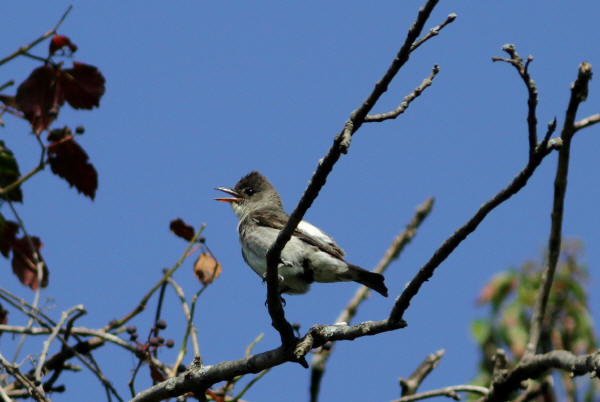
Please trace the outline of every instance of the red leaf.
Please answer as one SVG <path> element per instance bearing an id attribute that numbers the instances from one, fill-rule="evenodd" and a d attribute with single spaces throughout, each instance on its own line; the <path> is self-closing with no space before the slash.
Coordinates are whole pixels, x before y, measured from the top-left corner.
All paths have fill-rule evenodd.
<path id="1" fill-rule="evenodd" d="M 34 69 L 27 79 L 19 85 L 16 95 L 16 102 L 20 110 L 24 113 L 25 117 L 31 124 L 33 131 L 38 134 L 48 127 L 57 116 L 60 108 L 64 103 L 64 95 L 59 80 L 57 79 L 61 71 L 51 66 L 45 65 Z"/>
<path id="2" fill-rule="evenodd" d="M 50 42 L 49 49 L 49 53 L 51 57 L 57 50 L 58 50 L 66 46 L 69 48 L 71 52 L 75 52 L 77 50 L 77 46 L 71 42 L 69 38 L 65 36 L 56 34 L 52 38 Z"/>
<path id="3" fill-rule="evenodd" d="M 170 229 L 175 235 L 189 241 L 187 242 L 191 241 L 194 236 L 195 232 L 193 227 L 187 224 L 182 220 L 182 219 L 178 218 L 170 222 Z"/>
<path id="4" fill-rule="evenodd" d="M 59 141 L 51 143 L 48 147 L 48 156 L 50 165 L 52 172 L 66 180 L 70 185 L 75 187 L 80 192 L 94 200 L 97 187 L 97 173 L 93 165 L 88 162 L 88 156 L 81 146 L 74 141 L 73 137 L 69 135 Z"/>
<path id="5" fill-rule="evenodd" d="M 32 290 L 36 290 L 39 286 L 35 261 L 29 239 L 25 237 L 16 239 L 13 244 L 13 254 L 12 265 L 13 271 L 24 285 L 29 286 Z M 40 256 L 40 251 L 42 244 L 38 237 L 32 236 L 30 238 L 37 255 Z M 48 285 L 48 280 L 49 274 L 47 266 L 43 263 L 43 272 L 42 276 L 41 287 L 44 288 Z"/>
<path id="6" fill-rule="evenodd" d="M 19 229 L 18 223 L 11 221 L 5 221 L 2 219 L 2 223 L 0 233 L 0 251 L 4 257 L 8 258 L 9 253 L 12 248 L 14 243 L 16 239 L 16 234 Z"/>
<path id="7" fill-rule="evenodd" d="M 99 106 L 99 101 L 105 91 L 105 79 L 98 69 L 94 66 L 78 62 L 73 62 L 73 68 L 62 70 L 61 81 L 62 89 L 64 92 L 64 96 L 69 104 L 76 109 L 91 109 L 95 106 Z"/>

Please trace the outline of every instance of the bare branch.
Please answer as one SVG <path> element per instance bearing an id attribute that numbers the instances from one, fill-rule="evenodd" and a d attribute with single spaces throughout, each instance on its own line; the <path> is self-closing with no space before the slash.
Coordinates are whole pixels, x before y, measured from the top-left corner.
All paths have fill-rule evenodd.
<path id="1" fill-rule="evenodd" d="M 333 325 L 314 325 L 298 343 L 295 348 L 294 355 L 298 359 L 304 356 L 314 348 L 322 346 L 327 342 L 342 340 L 352 340 L 359 337 L 376 334 L 406 327 L 406 323 L 402 321 L 397 322 L 393 322 L 389 320 L 382 320 L 380 321 L 367 321 L 356 325 L 350 326 L 345 323 L 341 323 Z"/>
<path id="2" fill-rule="evenodd" d="M 378 273 L 383 273 L 387 268 L 399 255 L 403 249 L 415 236 L 418 228 L 432 210 L 434 199 L 430 197 L 418 207 L 414 216 L 405 228 L 392 242 L 374 271 Z M 329 358 L 333 350 L 333 344 L 331 347 L 323 348 L 314 354 L 311 363 L 311 378 L 310 389 L 311 401 L 316 401 L 320 387 L 320 383 L 325 369 L 325 365 Z M 365 286 L 360 286 L 356 291 L 354 296 L 348 303 L 335 322 L 338 323 L 350 323 L 356 314 L 359 306 L 369 295 L 369 288 Z"/>
<path id="3" fill-rule="evenodd" d="M 443 349 L 427 356 L 424 360 L 407 379 L 399 378 L 402 392 L 400 393 L 403 397 L 415 394 L 419 386 L 424 380 L 437 366 L 441 360 L 445 352 Z"/>
<path id="4" fill-rule="evenodd" d="M 498 57 L 492 57 L 492 61 L 503 61 L 513 65 L 517 70 L 520 76 L 523 80 L 527 88 L 528 94 L 528 115 L 527 119 L 529 134 L 529 154 L 530 160 L 534 155 L 537 142 L 537 123 L 536 110 L 538 99 L 538 92 L 535 83 L 531 78 L 528 71 L 529 65 L 534 58 L 530 55 L 527 59 L 526 63 L 523 65 L 523 60 L 518 54 L 514 45 L 512 44 L 506 44 L 501 49 L 510 55 L 510 59 Z"/>
<path id="5" fill-rule="evenodd" d="M 559 155 L 554 187 L 554 196 L 551 229 L 548 244 L 548 264 L 542 275 L 542 282 L 532 317 L 530 336 L 526 353 L 535 354 L 543 328 L 543 321 L 547 303 L 560 251 L 563 214 L 566 190 L 571 139 L 576 130 L 574 124 L 578 107 L 581 102 L 585 101 L 588 91 L 588 84 L 592 77 L 591 64 L 583 62 L 579 67 L 578 76 L 571 88 L 571 95 L 561 135 L 562 145 Z"/>
<path id="6" fill-rule="evenodd" d="M 421 400 L 441 396 L 445 396 L 457 400 L 461 400 L 460 395 L 459 397 L 458 392 L 468 392 L 477 394 L 482 395 L 486 395 L 488 392 L 487 388 L 479 386 L 471 385 L 456 385 L 434 390 L 428 391 L 413 395 L 402 397 L 393 401 L 394 402 L 407 402 Z"/>
<path id="7" fill-rule="evenodd" d="M 451 23 L 455 20 L 457 16 L 455 13 L 452 13 L 447 16 L 446 20 L 439 25 L 429 30 L 429 32 L 420 39 L 416 40 L 411 47 L 411 52 L 417 49 L 418 47 L 431 38 L 438 35 L 441 30 L 447 25 Z"/>
<path id="8" fill-rule="evenodd" d="M 317 169 L 297 206 L 290 216 L 286 225 L 280 232 L 276 240 L 267 252 L 267 274 L 266 272 L 268 309 L 272 320 L 272 325 L 279 331 L 283 345 L 290 346 L 296 341 L 291 325 L 286 321 L 278 290 L 277 269 L 282 249 L 290 239 L 293 232 L 319 193 L 333 167 L 343 152 L 347 151 L 348 135 L 344 136 L 344 132 L 351 135 L 359 129 L 367 115 L 381 96 L 387 89 L 389 84 L 400 69 L 408 60 L 413 44 L 422 30 L 425 23 L 439 0 L 428 0 L 426 4 L 421 8 L 415 21 L 409 30 L 404 43 L 383 77 L 377 82 L 374 89 L 367 97 L 360 107 L 353 111 L 348 122 L 344 127 L 351 127 L 350 130 L 344 130 L 335 137 L 333 145 L 324 158 L 320 160 Z"/>
<path id="9" fill-rule="evenodd" d="M 46 398 L 42 387 L 36 387 L 34 383 L 26 376 L 21 373 L 17 365 L 11 363 L 7 360 L 0 354 L 0 366 L 4 368 L 4 370 L 21 383 L 27 390 L 29 395 L 37 401 L 42 402 L 49 402 L 50 400 Z"/>
<path id="10" fill-rule="evenodd" d="M 590 126 L 599 122 L 600 122 L 600 112 L 595 114 L 587 117 L 574 123 L 575 132 L 583 128 Z"/>
<path id="11" fill-rule="evenodd" d="M 365 118 L 365 122 L 379 122 L 390 119 L 394 119 L 404 112 L 407 109 L 411 102 L 421 95 L 422 92 L 433 83 L 433 80 L 440 70 L 438 65 L 434 65 L 431 73 L 428 77 L 424 79 L 422 83 L 403 99 L 403 101 L 395 110 L 384 113 L 371 115 L 367 115 Z"/>
<path id="12" fill-rule="evenodd" d="M 61 314 L 61 318 L 52 330 L 49 337 L 44 341 L 44 345 L 37 366 L 35 370 L 34 377 L 36 381 L 41 381 L 42 377 L 42 369 L 44 366 L 50 345 L 57 336 L 64 323 L 68 319 L 71 314 L 75 313 L 75 317 L 78 317 L 86 313 L 84 309 L 83 305 L 76 305 L 65 311 Z"/>
<path id="13" fill-rule="evenodd" d="M 14 79 L 13 81 L 12 79 L 1 85 L 0 86 L 0 91 L 5 89 L 15 84 Z"/>
<path id="14" fill-rule="evenodd" d="M 447 239 L 435 252 L 428 262 L 421 267 L 419 271 L 406 287 L 401 296 L 397 299 L 390 315 L 391 320 L 402 319 L 404 313 L 410 304 L 411 299 L 416 295 L 423 283 L 430 278 L 435 270 L 469 234 L 473 232 L 492 210 L 522 189 L 542 161 L 554 148 L 547 146 L 546 142 L 553 130 L 552 125 L 549 126 L 548 132 L 542 143 L 537 144 L 535 109 L 537 104 L 537 90 L 527 71 L 528 63 L 524 65 L 512 45 L 505 45 L 502 49 L 511 55 L 511 59 L 496 58 L 493 60 L 500 60 L 508 62 L 515 66 L 526 83 L 529 94 L 529 105 L 528 122 L 530 151 L 528 163 L 517 175 L 510 184 L 481 206 L 472 218 Z"/>
<path id="15" fill-rule="evenodd" d="M 133 402 L 150 401 L 158 401 L 193 391 L 197 392 L 201 389 L 206 389 L 215 383 L 228 380 L 240 375 L 250 373 L 258 373 L 265 369 L 273 367 L 289 361 L 297 361 L 313 348 L 318 347 L 329 341 L 351 340 L 364 336 L 375 335 L 379 333 L 395 330 L 405 326 L 405 322 L 392 322 L 388 320 L 368 321 L 353 326 L 343 325 L 319 325 L 312 327 L 296 347 L 293 356 L 287 347 L 282 346 L 278 348 L 258 354 L 233 361 L 226 361 L 213 366 L 206 366 L 194 365 L 186 372 L 174 378 L 169 379 L 139 393 L 132 400 Z"/>
<path id="16" fill-rule="evenodd" d="M 556 350 L 543 354 L 525 356 L 517 366 L 511 370 L 505 370 L 496 377 L 493 382 L 488 395 L 482 399 L 483 402 L 496 401 L 506 401 L 509 394 L 520 387 L 521 382 L 527 379 L 533 379 L 537 378 L 548 370 L 553 368 L 563 370 L 570 373 L 574 376 L 578 376 L 590 373 L 596 376 L 600 376 L 600 352 L 587 355 L 577 356 L 568 351 L 562 350 Z"/>
<path id="17" fill-rule="evenodd" d="M 195 358 L 201 358 L 197 336 L 197 332 L 193 323 L 193 319 L 196 301 L 199 296 L 207 286 L 209 284 L 205 284 L 192 298 L 192 309 L 188 305 L 183 290 L 172 278 L 168 278 L 168 283 L 173 287 L 181 302 L 186 320 L 186 329 L 177 358 L 172 370 L 168 370 L 169 376 L 170 377 L 177 375 L 178 369 L 185 356 L 187 349 L 187 341 L 190 335 L 192 340 L 194 355 Z"/>

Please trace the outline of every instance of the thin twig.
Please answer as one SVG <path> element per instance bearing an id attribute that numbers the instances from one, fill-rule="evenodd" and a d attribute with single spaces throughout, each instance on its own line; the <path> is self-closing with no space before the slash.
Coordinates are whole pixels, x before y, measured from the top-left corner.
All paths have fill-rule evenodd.
<path id="1" fill-rule="evenodd" d="M 8 200 L 8 204 L 18 222 L 20 227 L 24 234 L 30 248 L 32 252 L 32 256 L 35 264 L 37 277 L 37 287 L 35 291 L 34 298 L 32 305 L 33 310 L 37 310 L 41 291 L 44 272 L 44 267 L 45 263 L 39 253 L 37 252 L 33 242 L 25 227 L 23 220 L 22 220 L 14 207 L 12 202 Z M 17 346 L 13 359 L 13 362 L 17 360 L 18 356 L 26 338 L 26 335 L 22 335 Z M 28 322 L 27 326 L 33 326 L 33 317 L 31 317 Z"/>
<path id="2" fill-rule="evenodd" d="M 152 336 L 158 336 L 160 330 L 156 324 L 160 319 L 164 297 L 167 285 L 167 282 L 164 282 L 160 289 L 155 316 L 154 323 L 154 327 L 152 331 Z M 153 356 L 157 358 L 157 351 L 158 353 L 157 347 L 153 352 Z"/>
<path id="3" fill-rule="evenodd" d="M 247 347 L 245 353 L 245 357 L 249 357 L 253 348 L 255 347 L 257 343 L 261 341 L 264 337 L 264 333 L 260 333 Z"/>
<path id="4" fill-rule="evenodd" d="M 433 353 L 429 354 L 413 372 L 407 379 L 399 378 L 399 382 L 401 386 L 401 394 L 403 398 L 411 395 L 415 395 L 420 385 L 424 380 L 438 365 L 445 353 L 443 349 Z"/>
<path id="5" fill-rule="evenodd" d="M 232 399 L 232 402 L 237 402 L 254 384 L 270 371 L 270 369 L 266 369 L 262 371 L 244 386 L 242 390 Z"/>
<path id="6" fill-rule="evenodd" d="M 17 365 L 11 363 L 7 360 L 0 353 L 0 364 L 6 371 L 8 373 L 20 382 L 27 390 L 30 396 L 39 402 L 51 402 L 46 397 L 42 388 L 40 387 L 36 387 L 34 383 L 28 378 L 20 372 Z"/>
<path id="7" fill-rule="evenodd" d="M 407 285 L 395 304 L 390 315 L 390 320 L 401 320 L 412 299 L 418 292 L 420 288 L 433 274 L 436 268 L 448 257 L 469 234 L 473 232 L 491 211 L 517 193 L 526 185 L 528 181 L 544 158 L 552 151 L 553 147 L 548 147 L 549 138 L 552 128 L 548 128 L 548 133 L 540 144 L 531 145 L 531 140 L 537 138 L 536 130 L 532 123 L 535 117 L 535 106 L 537 102 L 537 96 L 532 96 L 533 80 L 524 80 L 530 94 L 530 100 L 528 110 L 528 130 L 530 146 L 530 154 L 526 166 L 515 177 L 510 184 L 482 205 L 472 217 L 449 237 L 444 242 L 434 253 L 427 263 L 423 265 L 415 276 Z M 514 55 L 514 59 L 502 59 L 514 65 L 519 63 L 515 50 L 506 44 L 502 49 Z M 530 77 L 520 73 L 521 77 Z M 530 102 L 535 99 L 535 103 Z"/>
<path id="8" fill-rule="evenodd" d="M 562 146 L 559 152 L 558 162 L 554 185 L 554 196 L 551 220 L 551 229 L 548 244 L 548 264 L 542 275 L 542 282 L 532 317 L 530 335 L 526 353 L 530 355 L 536 353 L 540 337 L 543 330 L 543 323 L 546 307 L 556 268 L 560 251 L 563 215 L 566 190 L 571 140 L 576 130 L 574 126 L 577 110 L 581 102 L 585 101 L 588 91 L 588 84 L 592 77 L 591 64 L 585 62 L 580 65 L 576 81 L 572 84 L 570 101 L 566 113 L 565 120 L 561 134 Z"/>
<path id="9" fill-rule="evenodd" d="M 14 402 L 12 398 L 9 397 L 9 396 L 4 389 L 4 387 L 0 385 L 0 397 L 1 397 L 3 402 Z"/>
<path id="10" fill-rule="evenodd" d="M 242 379 L 245 375 L 240 375 L 228 380 L 220 389 L 224 393 L 222 394 L 226 394 L 233 389 L 236 383 Z M 246 347 L 245 356 L 247 359 L 251 354 L 251 352 L 258 342 L 263 339 L 265 333 L 261 333 Z"/>
<path id="11" fill-rule="evenodd" d="M 71 4 L 67 9 L 57 23 L 52 29 L 41 36 L 32 42 L 28 45 L 22 46 L 8 56 L 0 60 L 0 66 L 13 59 L 27 52 L 41 42 L 51 36 L 55 34 L 60 26 L 66 18 L 73 6 Z"/>
<path id="12" fill-rule="evenodd" d="M 102 341 L 108 341 L 129 351 L 135 354 L 139 352 L 137 348 L 130 343 L 113 334 L 101 330 L 96 330 L 84 327 L 73 327 L 69 332 L 74 335 L 87 336 L 91 336 L 98 339 L 93 342 Z M 35 336 L 47 335 L 51 333 L 52 329 L 50 328 L 30 328 L 23 326 L 0 325 L 0 332 L 24 334 L 27 334 Z M 166 371 L 168 367 L 159 361 L 153 358 L 150 362 L 161 369 Z M 59 333 L 66 333 L 66 329 L 60 329 Z M 79 348 L 76 344 L 73 348 L 77 349 Z M 64 350 L 58 353 L 66 353 Z"/>
<path id="13" fill-rule="evenodd" d="M 367 115 L 365 118 L 365 122 L 379 122 L 390 119 L 394 119 L 404 112 L 407 109 L 411 102 L 421 95 L 422 92 L 433 83 L 433 80 L 440 70 L 438 65 L 434 65 L 431 73 L 428 77 L 424 79 L 422 83 L 417 87 L 409 94 L 407 95 L 396 109 L 385 113 L 376 114 L 372 115 Z"/>
<path id="14" fill-rule="evenodd" d="M 455 13 L 452 13 L 447 16 L 446 20 L 439 25 L 429 30 L 427 34 L 422 37 L 414 42 L 411 47 L 411 52 L 417 49 L 418 47 L 431 38 L 438 35 L 441 30 L 447 25 L 451 23 L 455 20 L 457 16 Z"/>
<path id="15" fill-rule="evenodd" d="M 383 273 L 392 262 L 397 259 L 403 249 L 414 237 L 418 228 L 432 210 L 434 199 L 430 197 L 418 207 L 414 216 L 405 228 L 392 242 L 384 254 L 382 259 L 374 270 L 374 272 Z M 328 348 L 323 348 L 314 354 L 311 363 L 310 400 L 314 402 L 317 401 L 320 388 L 320 383 L 324 374 L 325 366 L 333 350 L 333 344 Z M 354 297 L 349 301 L 344 309 L 335 321 L 337 323 L 350 323 L 356 314 L 359 306 L 367 297 L 369 293 L 369 288 L 365 286 L 360 286 L 356 291 Z"/>
<path id="16" fill-rule="evenodd" d="M 445 396 L 456 400 L 460 400 L 460 397 L 458 396 L 458 392 L 468 392 L 486 396 L 489 390 L 485 387 L 472 385 L 456 385 L 434 390 L 422 392 L 414 395 L 405 396 L 395 400 L 392 402 L 408 402 L 420 400 L 442 396 Z"/>
<path id="17" fill-rule="evenodd" d="M 596 113 L 596 114 L 589 116 L 574 123 L 574 127 L 575 131 L 577 131 L 583 128 L 590 126 L 599 122 L 600 122 L 600 113 Z"/>
<path id="18" fill-rule="evenodd" d="M 1 85 L 0 86 L 0 91 L 5 89 L 13 85 L 14 85 L 15 81 L 12 79 Z"/>
<path id="19" fill-rule="evenodd" d="M 170 370 L 169 377 L 173 377 L 177 375 L 179 366 L 180 366 L 187 352 L 187 341 L 191 333 L 195 358 L 201 359 L 198 342 L 197 341 L 196 330 L 193 324 L 193 315 L 194 311 L 188 305 L 183 290 L 172 278 L 168 278 L 168 282 L 174 289 L 180 300 L 186 321 L 186 328 L 179 352 L 172 370 Z M 205 288 L 208 285 L 204 285 L 193 297 L 193 306 L 195 306 L 195 301 Z"/>
<path id="20" fill-rule="evenodd" d="M 514 66 L 525 84 L 528 92 L 528 114 L 527 118 L 529 135 L 529 155 L 530 159 L 534 157 L 535 149 L 537 142 L 537 124 L 536 109 L 538 101 L 538 91 L 534 82 L 531 78 L 528 71 L 528 66 L 534 58 L 530 55 L 529 55 L 525 64 L 523 64 L 523 59 L 517 54 L 514 44 L 506 44 L 501 49 L 510 55 L 510 59 L 499 57 L 492 57 L 492 61 L 504 61 Z"/>
<path id="21" fill-rule="evenodd" d="M 39 358 L 39 360 L 34 373 L 34 377 L 36 381 L 41 381 L 42 377 L 42 369 L 45 363 L 49 348 L 54 339 L 58 336 L 60 330 L 65 322 L 74 311 L 76 317 L 82 316 L 86 312 L 83 305 L 76 305 L 65 311 L 61 314 L 61 318 L 57 323 L 52 330 L 49 337 L 43 343 L 43 348 Z"/>
<path id="22" fill-rule="evenodd" d="M 280 232 L 276 240 L 267 252 L 267 296 L 268 310 L 272 320 L 272 325 L 278 330 L 283 345 L 288 347 L 296 342 L 292 326 L 286 321 L 278 289 L 277 268 L 282 250 L 290 239 L 293 232 L 319 193 L 334 165 L 342 154 L 347 151 L 348 138 L 344 138 L 343 134 L 347 130 L 342 130 L 335 138 L 332 146 L 324 158 L 320 160 L 316 171 L 313 175 L 308 186 L 295 209 L 290 216 L 285 226 Z M 429 0 L 419 11 L 417 18 L 409 30 L 404 43 L 383 77 L 376 83 L 375 87 L 359 108 L 352 112 L 349 121 L 344 127 L 352 126 L 350 135 L 357 131 L 363 123 L 365 118 L 379 99 L 387 90 L 388 86 L 401 67 L 405 64 L 409 57 L 413 44 L 421 32 L 425 23 L 439 0 Z M 299 362 L 307 367 L 306 361 L 299 361 Z"/>

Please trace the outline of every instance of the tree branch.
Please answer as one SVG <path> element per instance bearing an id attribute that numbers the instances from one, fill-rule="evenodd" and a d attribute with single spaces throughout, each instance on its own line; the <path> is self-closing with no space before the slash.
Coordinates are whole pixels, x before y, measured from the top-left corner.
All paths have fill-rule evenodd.
<path id="1" fill-rule="evenodd" d="M 468 392 L 477 394 L 482 395 L 486 395 L 488 391 L 487 388 L 479 386 L 471 385 L 456 385 L 435 390 L 427 391 L 418 394 L 402 397 L 391 402 L 407 402 L 421 400 L 441 396 L 445 396 L 457 400 L 461 400 L 460 395 L 459 397 L 458 392 Z"/>
<path id="2" fill-rule="evenodd" d="M 529 55 L 525 64 L 523 64 L 523 59 L 517 54 L 514 44 L 506 44 L 501 49 L 510 55 L 510 59 L 499 57 L 492 57 L 492 61 L 504 61 L 514 66 L 525 84 L 528 91 L 528 114 L 527 119 L 529 135 L 529 154 L 530 160 L 534 155 L 535 148 L 537 144 L 537 126 L 536 109 L 538 101 L 538 92 L 535 83 L 531 78 L 528 71 L 529 64 L 533 61 L 533 57 Z"/>
<path id="3" fill-rule="evenodd" d="M 278 287 L 277 268 L 282 250 L 290 239 L 293 232 L 310 206 L 318 195 L 334 165 L 342 154 L 347 152 L 351 135 L 359 129 L 367 115 L 381 96 L 387 89 L 389 84 L 400 69 L 408 60 L 412 47 L 438 0 L 428 0 L 426 4 L 421 8 L 415 21 L 409 30 L 404 43 L 383 77 L 376 83 L 375 87 L 359 108 L 353 111 L 342 132 L 335 137 L 333 145 L 324 158 L 320 160 L 317 168 L 308 186 L 295 209 L 290 216 L 286 225 L 280 232 L 276 240 L 267 252 L 267 303 L 273 326 L 279 331 L 283 346 L 293 345 L 295 338 L 291 325 L 287 322 L 281 302 Z"/>
<path id="4" fill-rule="evenodd" d="M 561 135 L 562 146 L 559 152 L 558 162 L 554 186 L 554 197 L 552 215 L 551 229 L 548 244 L 548 264 L 542 275 L 542 282 L 532 317 L 530 336 L 527 346 L 526 354 L 535 354 L 543 327 L 543 321 L 547 303 L 560 251 L 562 224 L 567 181 L 571 139 L 576 130 L 574 124 L 578 107 L 581 102 L 585 101 L 588 91 L 588 84 L 592 77 L 591 64 L 583 62 L 579 67 L 577 79 L 571 87 L 571 95 Z"/>
<path id="5" fill-rule="evenodd" d="M 17 365 L 11 363 L 7 360 L 0 354 L 0 366 L 4 368 L 9 374 L 20 382 L 27 390 L 29 395 L 37 401 L 42 402 L 49 402 L 49 399 L 47 399 L 41 387 L 36 387 L 34 383 L 26 376 L 21 373 Z"/>
<path id="6" fill-rule="evenodd" d="M 599 122 L 600 122 L 600 113 L 595 114 L 583 119 L 576 122 L 574 124 L 575 131 L 577 131 L 583 128 L 590 126 Z"/>
<path id="7" fill-rule="evenodd" d="M 523 188 L 545 156 L 549 154 L 553 148 L 548 146 L 549 138 L 553 130 L 551 124 L 543 141 L 539 144 L 532 144 L 531 140 L 537 138 L 536 129 L 531 125 L 535 120 L 535 107 L 537 103 L 537 90 L 533 91 L 535 86 L 527 73 L 527 64 L 523 67 L 521 62 L 523 73 L 517 68 L 527 87 L 530 95 L 528 118 L 530 152 L 527 165 L 515 177 L 510 184 L 481 206 L 479 210 L 461 227 L 445 241 L 434 253 L 428 262 L 422 266 L 416 275 L 408 284 L 396 302 L 390 315 L 390 320 L 401 320 L 412 299 L 418 292 L 423 283 L 431 277 L 436 269 L 456 248 L 469 234 L 473 232 L 491 211 Z M 520 63 L 514 47 L 506 45 L 502 48 L 514 57 L 510 59 L 501 59 L 516 66 Z"/>
<path id="8" fill-rule="evenodd" d="M 422 92 L 433 83 L 433 80 L 440 70 L 438 65 L 434 65 L 431 73 L 428 77 L 424 79 L 422 83 L 403 99 L 402 103 L 394 110 L 384 113 L 369 115 L 365 116 L 365 122 L 379 122 L 390 119 L 394 119 L 404 112 L 407 109 L 411 102 L 421 95 Z"/>
<path id="9" fill-rule="evenodd" d="M 399 378 L 399 382 L 402 390 L 401 395 L 404 397 L 416 394 L 417 389 L 424 380 L 437 366 L 441 360 L 445 352 L 443 349 L 427 356 L 424 360 L 407 379 Z"/>
<path id="10" fill-rule="evenodd" d="M 520 387 L 521 382 L 527 379 L 535 379 L 550 369 L 560 369 L 570 373 L 574 376 L 578 376 L 590 373 L 597 377 L 600 376 L 600 352 L 587 355 L 577 356 L 568 351 L 562 350 L 555 350 L 547 353 L 529 356 L 525 356 L 517 366 L 511 370 L 503 370 L 494 380 L 487 396 L 481 402 L 500 401 L 506 401 L 509 394 Z"/>

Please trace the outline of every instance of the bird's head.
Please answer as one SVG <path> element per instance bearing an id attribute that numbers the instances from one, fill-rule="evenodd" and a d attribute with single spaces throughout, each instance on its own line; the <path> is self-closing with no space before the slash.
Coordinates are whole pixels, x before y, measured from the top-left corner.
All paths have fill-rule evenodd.
<path id="1" fill-rule="evenodd" d="M 215 200 L 230 203 L 236 216 L 240 219 L 249 213 L 253 211 L 265 209 L 283 210 L 283 206 L 279 194 L 268 180 L 257 171 L 253 171 L 238 181 L 234 188 L 220 187 L 215 188 L 232 196 L 225 198 L 215 198 Z"/>

